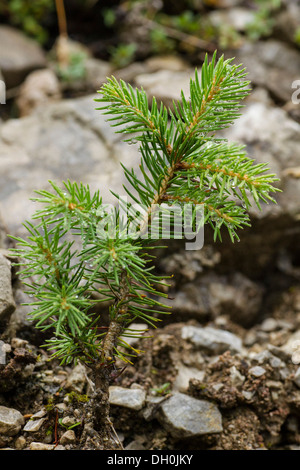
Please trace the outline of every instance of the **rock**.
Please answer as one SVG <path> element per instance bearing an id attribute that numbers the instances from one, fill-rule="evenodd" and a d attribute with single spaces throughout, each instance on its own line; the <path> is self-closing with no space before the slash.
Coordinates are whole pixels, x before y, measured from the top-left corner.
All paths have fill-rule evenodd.
<path id="1" fill-rule="evenodd" d="M 261 86 L 269 90 L 271 94 L 284 103 L 291 100 L 292 90 L 291 85 L 293 81 L 299 79 L 300 73 L 300 69 L 299 52 L 294 48 L 283 42 L 272 39 L 265 40 L 267 41 L 246 42 L 243 46 L 236 50 L 226 52 L 226 57 L 235 57 L 235 63 L 242 63 L 246 68 L 248 73 L 248 77 L 252 84 L 257 86 Z M 267 121 L 265 124 L 270 125 Z"/>
<path id="2" fill-rule="evenodd" d="M 232 277 L 225 282 L 227 283 L 214 282 L 210 283 L 209 287 L 211 310 L 215 317 L 225 314 L 229 316 L 232 321 L 247 327 L 253 324 L 256 319 L 261 307 L 264 290 L 260 285 L 250 280 L 240 273 L 234 273 Z"/>
<path id="3" fill-rule="evenodd" d="M 300 142 L 300 125 L 287 116 L 285 111 L 279 108 L 268 106 L 262 103 L 251 103 L 245 110 L 243 114 L 234 126 L 222 133 L 227 139 L 247 145 L 249 155 L 255 156 L 256 162 L 263 163 L 267 163 L 271 171 L 275 173 L 281 180 L 278 185 L 283 191 L 276 196 L 279 205 L 262 205 L 262 211 L 259 211 L 253 207 L 250 212 L 252 217 L 256 219 L 261 219 L 269 217 L 278 217 L 283 214 L 297 219 L 300 212 L 299 204 L 300 194 L 300 180 L 288 174 L 283 174 L 286 169 L 299 166 L 298 150 Z"/>
<path id="4" fill-rule="evenodd" d="M 250 374 L 255 377 L 260 377 L 266 373 L 266 371 L 263 367 L 259 366 L 255 366 L 249 369 L 249 374 Z"/>
<path id="5" fill-rule="evenodd" d="M 34 203 L 28 201 L 36 189 L 50 189 L 48 180 L 56 181 L 60 186 L 62 181 L 70 180 L 89 184 L 91 192 L 100 190 L 104 203 L 116 203 L 109 190 L 119 192 L 126 180 L 119 162 L 125 163 L 129 167 L 138 168 L 140 156 L 136 147 L 122 142 L 122 137 L 116 135 L 114 131 L 106 121 L 107 117 L 94 109 L 100 105 L 94 102 L 95 95 L 82 98 L 66 100 L 48 105 L 43 109 L 36 110 L 32 115 L 19 119 L 8 120 L 0 128 L 0 211 L 6 214 L 6 222 L 9 233 L 20 235 L 26 235 L 26 230 L 21 226 L 25 218 L 29 218 L 36 208 Z"/>
<path id="6" fill-rule="evenodd" d="M 137 75 L 135 81 L 138 87 L 142 87 L 148 95 L 149 103 L 151 103 L 154 95 L 158 103 L 163 102 L 168 107 L 173 108 L 173 100 L 180 100 L 181 96 L 181 91 L 182 89 L 186 97 L 189 97 L 189 90 L 190 78 L 194 76 L 194 70 L 180 71 L 176 72 L 169 70 L 161 70 L 153 73 Z"/>
<path id="7" fill-rule="evenodd" d="M 280 350 L 287 355 L 288 359 L 292 358 L 291 359 L 294 364 L 299 364 L 300 362 L 300 330 L 297 330 L 296 332 L 289 336 L 289 337 L 286 343 L 281 346 Z"/>
<path id="8" fill-rule="evenodd" d="M 60 443 L 63 445 L 71 444 L 75 442 L 76 440 L 76 436 L 74 431 L 72 430 L 68 430 L 61 436 L 60 441 Z"/>
<path id="9" fill-rule="evenodd" d="M 40 442 L 31 442 L 29 448 L 30 446 L 30 450 L 39 450 L 37 451 L 45 450 L 49 451 L 50 450 L 54 450 L 55 446 L 54 444 L 48 444 Z"/>
<path id="10" fill-rule="evenodd" d="M 271 332 L 276 330 L 279 326 L 278 321 L 273 318 L 268 318 L 263 321 L 264 322 L 260 325 L 260 329 L 265 332 Z"/>
<path id="11" fill-rule="evenodd" d="M 211 245 L 206 245 L 200 250 L 187 251 L 183 250 L 176 251 L 168 256 L 164 256 L 163 258 L 158 260 L 160 268 L 166 273 L 173 275 L 185 281 L 192 281 L 196 279 L 199 274 L 204 272 L 205 268 L 213 268 L 220 263 L 220 253 L 216 251 L 215 247 Z"/>
<path id="12" fill-rule="evenodd" d="M 166 55 L 168 56 L 162 55 L 164 56 L 155 56 L 151 57 L 144 62 L 149 72 L 153 73 L 162 70 L 168 70 L 173 72 L 186 71 L 190 67 L 189 63 L 185 61 L 185 60 L 178 56 L 172 55 Z"/>
<path id="13" fill-rule="evenodd" d="M 12 245 L 12 240 L 7 236 L 8 230 L 5 223 L 3 218 L 2 217 L 1 212 L 0 214 L 0 250 L 6 249 L 11 247 Z M 1 120 L 0 122 L 1 124 Z"/>
<path id="14" fill-rule="evenodd" d="M 26 424 L 23 429 L 23 431 L 30 432 L 36 432 L 40 429 L 43 424 L 47 419 L 48 418 L 33 419 L 31 418 Z"/>
<path id="15" fill-rule="evenodd" d="M 21 87 L 19 96 L 16 102 L 18 107 L 19 111 L 21 117 L 26 116 L 31 114 L 33 110 L 39 107 L 44 106 L 49 102 L 54 101 L 58 101 L 61 97 L 60 83 L 55 73 L 50 68 L 31 72 L 24 82 Z"/>
<path id="16" fill-rule="evenodd" d="M 61 422 L 63 426 L 68 427 L 75 425 L 77 421 L 75 417 L 69 416 L 65 416 L 66 417 L 62 418 L 62 421 Z"/>
<path id="17" fill-rule="evenodd" d="M 146 406 L 143 410 L 142 412 L 143 416 L 146 421 L 150 421 L 155 418 L 156 415 L 160 407 L 160 404 L 165 400 L 165 396 L 161 396 L 147 395 L 146 398 Z"/>
<path id="18" fill-rule="evenodd" d="M 46 416 L 47 412 L 46 408 L 42 408 L 42 409 L 32 415 L 31 420 L 34 419 L 38 418 L 42 418 Z"/>
<path id="19" fill-rule="evenodd" d="M 140 75 L 148 72 L 148 70 L 146 66 L 145 67 L 145 62 L 134 62 L 123 68 L 117 70 L 113 72 L 113 75 L 119 80 L 121 79 L 127 82 L 135 83 L 135 78 Z"/>
<path id="20" fill-rule="evenodd" d="M 209 308 L 209 304 L 207 302 L 207 290 L 206 286 L 202 285 L 198 285 L 194 282 L 188 282 L 181 285 L 179 289 L 176 290 L 176 295 L 173 301 L 167 299 L 163 301 L 167 305 L 169 304 L 172 308 L 172 314 L 175 314 L 185 318 L 192 318 L 201 320 L 207 318 L 210 312 Z"/>
<path id="21" fill-rule="evenodd" d="M 19 436 L 15 441 L 14 445 L 17 450 L 21 450 L 25 448 L 26 446 L 26 440 L 24 436 Z"/>
<path id="22" fill-rule="evenodd" d="M 113 72 L 112 67 L 110 63 L 102 60 L 90 57 L 86 60 L 85 65 L 86 70 L 85 83 L 85 90 L 90 89 L 91 92 L 99 90 L 103 83 L 106 82 L 107 78 L 111 76 Z"/>
<path id="23" fill-rule="evenodd" d="M 125 448 L 125 450 L 130 451 L 135 451 L 146 450 L 145 446 L 137 440 L 132 440 Z"/>
<path id="24" fill-rule="evenodd" d="M 184 392 L 188 390 L 189 384 L 190 379 L 196 379 L 200 381 L 203 381 L 205 373 L 204 371 L 201 371 L 193 367 L 188 367 L 181 363 L 177 366 L 177 373 L 174 383 L 173 381 L 172 389 L 175 391 Z"/>
<path id="25" fill-rule="evenodd" d="M 212 434 L 222 432 L 222 417 L 217 407 L 208 401 L 196 399 L 181 393 L 176 393 L 167 400 L 163 402 L 160 409 L 159 420 L 164 428 L 174 437 L 178 439 L 183 438 L 195 437 L 207 434 Z"/>
<path id="26" fill-rule="evenodd" d="M 20 85 L 28 73 L 36 69 L 45 67 L 46 63 L 45 55 L 43 51 L 36 41 L 30 39 L 18 30 L 6 25 L 0 25 L 0 42 L 1 46 L 0 57 L 0 66 L 7 88 L 11 88 Z"/>
<path id="27" fill-rule="evenodd" d="M 134 410 L 138 410 L 142 409 L 145 403 L 146 397 L 146 392 L 141 389 L 127 389 L 122 387 L 116 386 L 110 386 L 109 391 L 109 401 L 111 405 L 114 405 L 132 409 Z"/>
<path id="28" fill-rule="evenodd" d="M 24 419 L 22 415 L 19 411 L 12 408 L 8 408 L 4 406 L 0 406 L 0 434 L 3 434 L 7 436 L 13 436 L 17 434 L 20 430 L 24 423 Z"/>
<path id="29" fill-rule="evenodd" d="M 254 17 L 254 12 L 246 8 L 239 7 L 237 8 L 233 8 L 226 10 L 214 10 L 209 14 L 209 18 L 213 26 L 218 27 L 222 26 L 227 25 L 231 27 L 236 31 L 243 32 L 247 29 L 247 25 L 253 21 Z"/>
<path id="30" fill-rule="evenodd" d="M 232 333 L 228 331 L 223 330 L 219 330 L 212 327 L 204 327 L 184 326 L 182 329 L 182 338 L 188 340 L 195 346 L 198 348 L 202 348 L 214 354 L 221 354 L 228 350 L 232 351 L 234 353 L 241 352 L 242 348 L 242 343 L 241 339 Z"/>
<path id="31" fill-rule="evenodd" d="M 9 261 L 0 253 L 0 324 L 8 320 L 10 316 L 16 308 L 15 302 L 13 296 L 12 287 L 11 280 L 12 282 L 11 269 L 11 265 Z"/>
<path id="32" fill-rule="evenodd" d="M 0 364 L 6 364 L 6 355 L 11 352 L 11 345 L 0 340 Z"/>
<path id="33" fill-rule="evenodd" d="M 87 381 L 86 375 L 86 371 L 85 366 L 81 365 L 83 364 L 79 364 L 74 367 L 74 368 L 68 377 L 66 382 L 65 387 L 68 390 L 74 391 L 78 393 L 82 393 L 85 385 Z"/>
<path id="34" fill-rule="evenodd" d="M 22 329 L 22 332 L 31 330 L 33 334 L 37 336 L 37 330 L 33 328 L 33 323 L 29 319 L 29 315 L 32 311 L 31 305 L 21 305 L 26 302 L 31 302 L 31 299 L 28 294 L 25 294 L 22 289 L 19 288 L 14 291 L 14 298 L 16 305 L 16 310 L 12 313 L 6 332 L 8 336 L 13 338 L 17 336 Z"/>
<path id="35" fill-rule="evenodd" d="M 299 366 L 294 376 L 293 380 L 295 384 L 296 384 L 299 389 L 300 387 L 300 368 Z"/>
<path id="36" fill-rule="evenodd" d="M 11 347 L 15 349 L 18 348 L 27 348 L 25 347 L 29 344 L 28 341 L 20 338 L 15 337 L 11 339 Z"/>
<path id="37" fill-rule="evenodd" d="M 234 387 L 241 387 L 245 380 L 245 377 L 239 372 L 235 366 L 232 366 L 230 369 L 230 376 L 231 382 Z"/>

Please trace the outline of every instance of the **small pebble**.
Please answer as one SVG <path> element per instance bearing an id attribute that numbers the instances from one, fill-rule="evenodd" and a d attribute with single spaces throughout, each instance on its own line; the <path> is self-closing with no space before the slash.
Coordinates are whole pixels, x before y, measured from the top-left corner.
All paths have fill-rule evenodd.
<path id="1" fill-rule="evenodd" d="M 68 430 L 61 436 L 60 443 L 63 445 L 74 443 L 76 440 L 76 436 L 74 431 L 72 430 Z"/>
<path id="2" fill-rule="evenodd" d="M 250 367 L 249 372 L 250 374 L 255 377 L 260 377 L 266 373 L 266 370 L 263 368 L 259 366 L 255 366 L 251 368 Z"/>
<path id="3" fill-rule="evenodd" d="M 32 442 L 29 447 L 30 447 L 30 450 L 52 450 L 56 447 L 55 446 L 54 444 L 47 444 L 39 442 Z"/>

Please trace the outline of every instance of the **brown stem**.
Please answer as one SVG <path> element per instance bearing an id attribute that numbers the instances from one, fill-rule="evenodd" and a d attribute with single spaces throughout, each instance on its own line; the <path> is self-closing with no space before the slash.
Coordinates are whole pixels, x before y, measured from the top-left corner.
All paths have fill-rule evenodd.
<path id="1" fill-rule="evenodd" d="M 64 36 L 67 37 L 67 25 L 65 9 L 64 4 L 64 0 L 55 0 L 56 8 L 57 13 L 59 30 L 60 36 Z"/>
<path id="2" fill-rule="evenodd" d="M 123 315 L 127 313 L 126 301 L 128 300 L 129 292 L 127 273 L 123 271 L 120 284 L 120 294 L 114 307 L 115 309 L 115 315 L 109 326 L 102 345 L 102 353 L 99 361 L 91 366 L 93 376 L 93 380 L 95 387 L 95 391 L 93 399 L 94 407 L 93 405 L 95 425 L 96 432 L 101 430 L 101 434 L 106 433 L 107 437 L 111 439 L 111 434 L 113 430 L 109 415 L 110 410 L 109 399 L 109 388 L 111 375 L 114 369 L 115 357 L 115 350 L 119 336 L 121 335 L 124 328 L 123 319 L 122 321 Z"/>

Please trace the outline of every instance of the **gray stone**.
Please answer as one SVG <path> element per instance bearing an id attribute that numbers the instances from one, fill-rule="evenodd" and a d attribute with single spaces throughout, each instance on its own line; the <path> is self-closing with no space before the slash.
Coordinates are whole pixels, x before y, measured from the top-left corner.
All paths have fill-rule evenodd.
<path id="1" fill-rule="evenodd" d="M 65 445 L 73 443 L 76 441 L 76 436 L 74 431 L 72 430 L 68 430 L 61 436 L 60 441 L 60 443 L 63 445 Z"/>
<path id="2" fill-rule="evenodd" d="M 182 438 L 195 437 L 207 434 L 212 434 L 222 432 L 222 417 L 217 407 L 213 404 L 207 401 L 196 399 L 181 393 L 176 393 L 161 404 L 161 411 L 159 415 L 159 420 L 165 429 L 175 438 Z"/>
<path id="3" fill-rule="evenodd" d="M 65 387 L 68 390 L 74 391 L 78 393 L 82 393 L 85 385 L 87 381 L 86 375 L 86 371 L 85 366 L 81 365 L 83 364 L 79 364 L 74 367 L 74 368 L 68 377 L 66 382 Z M 65 403 L 64 406 L 66 406 Z"/>
<path id="4" fill-rule="evenodd" d="M 62 420 L 62 425 L 66 426 L 64 427 L 69 427 L 75 425 L 77 421 L 75 417 L 71 416 L 65 416 Z"/>
<path id="5" fill-rule="evenodd" d="M 125 450 L 129 451 L 146 450 L 145 446 L 140 442 L 137 440 L 132 440 L 125 448 Z"/>
<path id="6" fill-rule="evenodd" d="M 245 381 L 245 377 L 237 370 L 235 366 L 232 366 L 230 369 L 230 376 L 231 382 L 233 386 L 237 387 L 241 386 L 244 382 Z"/>
<path id="7" fill-rule="evenodd" d="M 116 202 L 109 190 L 119 192 L 126 180 L 119 162 L 125 163 L 129 167 L 138 168 L 140 156 L 135 145 L 130 146 L 122 141 L 122 137 L 114 132 L 106 121 L 107 117 L 95 110 L 100 104 L 94 102 L 95 95 L 50 104 L 28 116 L 21 119 L 13 119 L 6 122 L 0 127 L 0 211 L 6 214 L 6 223 L 9 233 L 20 235 L 26 235 L 26 230 L 21 226 L 25 219 L 30 218 L 37 205 L 29 201 L 36 189 L 51 189 L 47 180 L 55 181 L 59 186 L 64 179 L 89 184 L 91 192 L 99 190 L 105 203 Z"/>
<path id="8" fill-rule="evenodd" d="M 7 88 L 11 88 L 20 85 L 28 73 L 33 70 L 40 68 L 45 67 L 46 63 L 45 55 L 42 49 L 36 41 L 30 39 L 18 30 L 6 25 L 0 25 L 0 42 L 1 46 L 0 55 L 0 66 Z"/>
<path id="9" fill-rule="evenodd" d="M 300 330 L 298 330 L 291 335 L 290 335 L 287 341 L 281 346 L 280 350 L 288 356 L 286 356 L 289 360 L 292 359 L 293 364 L 299 364 L 300 362 Z"/>
<path id="10" fill-rule="evenodd" d="M 277 107 L 273 107 L 260 103 L 250 103 L 244 111 L 242 115 L 235 125 L 228 129 L 222 134 L 229 140 L 245 144 L 247 145 L 249 156 L 255 156 L 255 160 L 260 163 L 266 163 L 269 167 L 272 173 L 274 172 L 280 179 L 280 183 L 275 184 L 283 191 L 275 196 L 278 204 L 262 205 L 262 211 L 257 210 L 254 205 L 250 212 L 252 217 L 256 219 L 262 219 L 268 217 L 277 217 L 283 214 L 288 215 L 296 219 L 299 217 L 300 210 L 299 206 L 300 192 L 300 179 L 294 177 L 286 171 L 299 165 L 298 151 L 300 143 L 300 124 L 292 120 L 285 111 Z"/>
<path id="11" fill-rule="evenodd" d="M 280 358 L 274 356 L 270 358 L 269 363 L 272 366 L 270 367 L 276 368 L 280 368 L 285 367 L 285 363 L 283 361 L 282 362 Z"/>
<path id="12" fill-rule="evenodd" d="M 259 366 L 255 366 L 249 369 L 249 373 L 253 376 L 258 378 L 259 377 L 260 377 L 266 373 L 266 371 L 263 367 Z"/>
<path id="13" fill-rule="evenodd" d="M 226 25 L 231 26 L 234 30 L 242 32 L 246 30 L 248 24 L 252 22 L 254 18 L 254 12 L 246 8 L 239 7 L 237 8 L 233 8 L 226 10 L 214 10 L 209 14 L 209 18 L 212 24 L 216 27 L 218 27 Z"/>
<path id="14" fill-rule="evenodd" d="M 29 448 L 30 446 L 30 450 L 39 450 L 37 451 L 45 450 L 49 451 L 50 450 L 54 450 L 55 446 L 54 444 L 48 444 L 40 442 L 31 442 Z"/>
<path id="15" fill-rule="evenodd" d="M 32 415 L 31 419 L 42 418 L 46 416 L 47 412 L 46 408 L 44 408 L 40 410 L 39 411 Z"/>
<path id="16" fill-rule="evenodd" d="M 26 446 L 26 440 L 24 436 L 19 436 L 15 441 L 14 445 L 17 450 L 21 450 L 25 448 Z"/>
<path id="17" fill-rule="evenodd" d="M 44 69 L 32 72 L 25 80 L 21 87 L 19 96 L 16 102 L 18 107 L 19 111 L 21 117 L 31 114 L 33 110 L 39 107 L 44 106 L 49 102 L 61 99 L 60 83 L 55 73 L 50 69 Z"/>
<path id="18" fill-rule="evenodd" d="M 264 290 L 262 286 L 250 280 L 241 273 L 237 272 L 223 282 L 217 280 L 209 284 L 208 289 L 209 289 L 211 309 L 215 317 L 218 317 L 223 314 L 228 315 L 231 320 L 246 327 L 253 324 L 260 310 L 262 303 Z"/>
<path id="19" fill-rule="evenodd" d="M 12 240 L 7 236 L 8 232 L 8 230 L 5 222 L 3 218 L 1 212 L 0 214 L 0 251 L 8 248 L 11 247 L 12 243 Z M 1 125 L 1 120 L 0 123 Z"/>
<path id="20" fill-rule="evenodd" d="M 0 252 L 0 322 L 7 320 L 16 308 L 15 302 L 13 296 L 12 287 L 11 264 Z"/>
<path id="21" fill-rule="evenodd" d="M 160 70 L 168 70 L 174 72 L 185 71 L 189 68 L 189 64 L 185 60 L 178 56 L 172 55 L 168 55 L 166 56 L 153 56 L 146 60 L 145 64 L 149 72 L 156 72 Z"/>
<path id="22" fill-rule="evenodd" d="M 110 77 L 113 71 L 110 63 L 96 58 L 91 57 L 87 59 L 85 66 L 86 68 L 86 74 L 85 81 L 86 89 L 91 89 L 91 91 L 95 91 L 99 90 L 103 83 L 106 82 L 107 78 Z"/>
<path id="23" fill-rule="evenodd" d="M 197 369 L 193 367 L 188 367 L 181 363 L 177 366 L 177 373 L 174 383 L 173 381 L 172 389 L 175 391 L 184 392 L 188 390 L 189 385 L 189 381 L 192 379 L 196 379 L 200 381 L 203 381 L 205 373 L 205 372 Z"/>
<path id="24" fill-rule="evenodd" d="M 183 91 L 186 97 L 189 97 L 189 90 L 190 78 L 193 78 L 194 74 L 194 70 L 180 71 L 176 72 L 169 70 L 160 70 L 154 73 L 138 75 L 135 80 L 138 87 L 143 87 L 147 94 L 148 94 L 149 102 L 151 102 L 154 95 L 158 103 L 163 102 L 168 107 L 173 107 L 173 100 L 180 100 L 181 94 L 181 90 Z"/>
<path id="25" fill-rule="evenodd" d="M 202 348 L 207 350 L 215 354 L 220 354 L 228 350 L 229 350 L 235 353 L 241 352 L 242 348 L 242 344 L 241 339 L 232 333 L 228 331 L 223 330 L 219 330 L 211 327 L 204 327 L 184 326 L 182 329 L 182 338 L 188 340 L 192 343 L 198 348 Z"/>
<path id="26" fill-rule="evenodd" d="M 278 321 L 273 318 L 268 318 L 263 321 L 264 322 L 260 325 L 260 329 L 265 332 L 270 332 L 274 331 L 279 328 L 277 327 L 279 326 Z"/>
<path id="27" fill-rule="evenodd" d="M 146 393 L 144 390 L 136 388 L 137 389 L 127 389 L 122 387 L 116 386 L 110 386 L 109 391 L 109 401 L 111 405 L 114 405 L 132 409 L 134 410 L 138 410 L 142 409 L 145 403 L 146 397 Z"/>
<path id="28" fill-rule="evenodd" d="M 263 87 L 267 89 L 279 99 L 285 102 L 290 101 L 292 92 L 291 85 L 293 81 L 299 79 L 300 73 L 300 68 L 299 53 L 295 48 L 284 42 L 271 39 L 263 41 L 249 42 L 245 42 L 242 47 L 235 51 L 227 51 L 228 57 L 235 57 L 235 63 L 242 63 L 247 70 L 249 79 L 254 85 Z"/>
<path id="29" fill-rule="evenodd" d="M 19 411 L 12 408 L 8 408 L 4 406 L 0 406 L 0 434 L 3 434 L 7 436 L 13 436 L 17 434 L 20 430 L 24 423 L 24 418 Z"/>
<path id="30" fill-rule="evenodd" d="M 43 424 L 47 419 L 48 418 L 33 419 L 31 418 L 26 424 L 23 429 L 23 431 L 30 432 L 36 432 L 40 429 Z"/>
<path id="31" fill-rule="evenodd" d="M 253 397 L 255 393 L 255 392 L 246 391 L 242 391 L 242 395 L 244 396 L 245 400 L 250 401 Z"/>

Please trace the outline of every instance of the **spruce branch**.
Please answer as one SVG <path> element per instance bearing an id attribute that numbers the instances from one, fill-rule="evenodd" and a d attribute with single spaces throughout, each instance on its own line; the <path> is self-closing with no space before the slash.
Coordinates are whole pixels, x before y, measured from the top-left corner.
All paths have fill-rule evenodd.
<path id="1" fill-rule="evenodd" d="M 219 139 L 216 133 L 232 124 L 238 118 L 242 100 L 249 94 L 249 86 L 245 71 L 240 65 L 232 65 L 232 60 L 217 59 L 215 53 L 210 63 L 206 56 L 200 75 L 197 70 L 190 82 L 190 96 L 181 95 L 181 100 L 173 103 L 173 110 L 168 109 L 153 98 L 150 104 L 146 93 L 112 77 L 99 89 L 102 113 L 110 116 L 109 121 L 131 143 L 138 143 L 141 151 L 140 174 L 122 164 L 127 183 L 124 187 L 126 198 L 114 193 L 116 204 L 111 211 L 103 202 L 99 192 L 92 195 L 88 186 L 67 181 L 62 188 L 50 181 L 51 191 L 39 190 L 34 201 L 42 205 L 33 216 L 34 224 L 27 221 L 28 239 L 15 238 L 19 248 L 13 251 L 20 257 L 21 278 L 30 280 L 27 284 L 30 295 L 34 295 L 32 317 L 39 329 L 53 329 L 53 338 L 46 343 L 54 356 L 63 362 L 82 361 L 92 369 L 100 403 L 107 403 L 109 383 L 117 358 L 130 363 L 138 352 L 124 340 L 133 321 L 142 321 L 155 328 L 161 314 L 170 313 L 164 301 L 168 296 L 160 288 L 166 278 L 155 273 L 151 250 L 155 245 L 148 231 L 157 239 L 165 238 L 159 222 L 169 222 L 173 230 L 169 237 L 177 238 L 180 227 L 176 227 L 176 216 L 169 209 L 177 206 L 183 222 L 186 206 L 191 209 L 190 222 L 198 228 L 206 224 L 211 225 L 215 238 L 221 239 L 223 228 L 227 229 L 232 241 L 239 239 L 238 230 L 250 225 L 248 210 L 254 202 L 260 210 L 265 203 L 274 203 L 276 176 L 268 173 L 267 165 L 257 163 L 246 155 L 245 147 Z M 109 324 L 104 326 L 93 308 L 96 302 L 106 302 L 109 306 Z M 201 221 L 196 218 L 200 209 L 204 212 Z"/>

